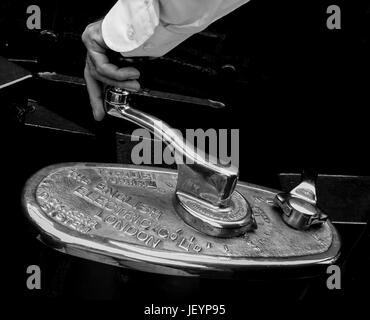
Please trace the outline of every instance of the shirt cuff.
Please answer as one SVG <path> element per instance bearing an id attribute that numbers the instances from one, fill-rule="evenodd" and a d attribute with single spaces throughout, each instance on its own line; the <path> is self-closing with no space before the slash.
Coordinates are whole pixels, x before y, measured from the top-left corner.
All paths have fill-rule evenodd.
<path id="1" fill-rule="evenodd" d="M 119 0 L 110 10 L 103 20 L 102 25 L 102 36 L 107 46 L 114 51 L 123 53 L 134 50 L 139 47 L 154 34 L 154 30 L 159 23 L 159 9 L 157 1 L 149 0 Z"/>

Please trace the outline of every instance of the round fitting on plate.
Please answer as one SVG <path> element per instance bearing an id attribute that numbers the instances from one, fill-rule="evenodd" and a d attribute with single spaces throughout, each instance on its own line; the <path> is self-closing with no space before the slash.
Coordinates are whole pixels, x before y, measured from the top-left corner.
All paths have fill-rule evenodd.
<path id="1" fill-rule="evenodd" d="M 175 207 L 178 214 L 186 223 L 198 231 L 211 236 L 226 238 L 238 237 L 249 231 L 257 228 L 257 226 L 250 206 L 246 199 L 238 192 L 234 191 L 231 197 L 230 205 L 225 208 L 214 207 L 206 203 L 180 192 L 176 192 L 175 201 Z"/>

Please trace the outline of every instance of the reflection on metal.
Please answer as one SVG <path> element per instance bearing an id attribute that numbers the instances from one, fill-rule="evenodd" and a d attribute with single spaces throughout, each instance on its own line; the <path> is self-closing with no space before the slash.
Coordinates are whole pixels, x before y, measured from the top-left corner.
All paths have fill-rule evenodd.
<path id="1" fill-rule="evenodd" d="M 24 188 L 23 203 L 27 216 L 39 230 L 42 240 L 59 251 L 96 261 L 144 271 L 183 276 L 235 276 L 248 270 L 311 266 L 334 263 L 339 256 L 340 244 L 339 237 L 334 227 L 320 212 L 316 205 L 316 190 L 312 179 L 304 178 L 303 182 L 286 195 L 270 189 L 238 181 L 238 168 L 221 166 L 218 162 L 194 153 L 194 149 L 184 142 L 177 132 L 158 119 L 131 107 L 128 99 L 129 93 L 125 90 L 109 88 L 106 94 L 105 108 L 108 114 L 129 120 L 151 131 L 172 146 L 180 155 L 189 160 L 178 164 L 178 171 L 139 166 L 129 166 L 86 163 L 68 163 L 51 166 L 43 169 L 31 177 Z"/>
<path id="2" fill-rule="evenodd" d="M 219 109 L 220 108 L 224 108 L 225 104 L 221 102 L 209 99 L 199 98 L 195 97 L 187 96 L 171 93 L 152 90 L 147 89 L 143 89 L 133 94 L 137 95 L 142 96 L 154 99 L 162 100 L 166 100 L 178 103 L 178 102 L 183 103 L 191 104 Z"/>
<path id="3" fill-rule="evenodd" d="M 162 102 L 165 101 L 176 103 L 192 104 L 193 105 L 209 107 L 219 109 L 227 106 L 222 102 L 209 99 L 182 95 L 173 93 L 159 91 L 146 89 L 142 89 L 138 91 L 134 91 L 130 93 L 132 96 L 136 96 L 148 98 L 158 100 Z M 83 78 L 66 75 L 61 74 L 53 72 L 39 72 L 37 75 L 39 78 L 55 82 L 61 82 L 67 84 L 79 85 L 80 86 L 86 86 L 85 81 Z"/>
<path id="4" fill-rule="evenodd" d="M 177 171 L 133 166 L 72 163 L 51 166 L 43 169 L 30 178 L 24 189 L 23 202 L 27 216 L 39 230 L 43 241 L 59 251 L 96 261 L 139 270 L 175 275 L 192 276 L 198 275 L 202 276 L 217 275 L 223 277 L 234 275 L 247 270 L 267 267 L 308 266 L 333 263 L 338 256 L 340 243 L 337 232 L 328 220 L 321 227 L 303 231 L 296 230 L 287 226 L 281 218 L 280 209 L 270 204 L 277 191 L 239 182 L 235 190 L 250 204 L 258 228 L 239 237 L 223 238 L 209 236 L 191 227 L 177 214 L 175 192 L 174 186 L 177 180 Z"/>
<path id="5" fill-rule="evenodd" d="M 189 225 L 209 235 L 223 237 L 231 237 L 241 235 L 255 226 L 249 205 L 242 195 L 237 192 L 233 193 L 238 177 L 238 169 L 234 166 L 222 166 L 210 154 L 207 161 L 202 155 L 196 153 L 194 147 L 188 143 L 184 143 L 183 137 L 165 123 L 158 119 L 134 108 L 130 104 L 130 92 L 117 88 L 108 88 L 105 97 L 105 105 L 107 113 L 116 117 L 126 119 L 149 130 L 155 135 L 172 146 L 178 155 L 186 159 L 178 167 L 178 175 L 176 191 L 177 206 L 178 212 Z"/>
<path id="6" fill-rule="evenodd" d="M 317 180 L 318 204 L 321 209 L 329 215 L 332 222 L 337 223 L 344 223 L 349 224 L 356 223 L 365 224 L 368 220 L 368 214 L 370 206 L 370 176 L 341 175 L 335 174 L 319 174 Z M 300 175 L 296 173 L 281 173 L 279 176 L 280 185 L 282 186 L 282 190 L 290 190 L 300 182 Z M 351 195 L 349 196 L 342 196 L 344 195 Z"/>
<path id="7" fill-rule="evenodd" d="M 276 196 L 275 200 L 278 206 L 280 206 L 283 211 L 283 220 L 289 225 L 294 228 L 304 230 L 316 225 L 320 225 L 326 221 L 327 217 L 317 206 L 317 199 L 315 183 L 316 183 L 317 173 L 310 173 L 306 171 L 302 176 L 302 182 L 288 193 L 280 193 Z"/>

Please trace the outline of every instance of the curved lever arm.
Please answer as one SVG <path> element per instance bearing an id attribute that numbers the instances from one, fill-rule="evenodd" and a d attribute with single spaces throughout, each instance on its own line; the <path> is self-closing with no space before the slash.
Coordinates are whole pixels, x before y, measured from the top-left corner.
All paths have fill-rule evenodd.
<path id="1" fill-rule="evenodd" d="M 207 161 L 204 152 L 201 153 L 193 151 L 195 147 L 184 141 L 183 136 L 169 126 L 169 125 L 155 117 L 131 107 L 130 102 L 130 92 L 126 90 L 118 88 L 108 87 L 105 94 L 105 106 L 106 112 L 112 116 L 128 120 L 152 132 L 158 138 L 173 147 L 175 151 L 175 158 L 178 165 L 178 180 L 176 192 L 196 199 L 215 207 L 223 208 L 229 206 L 231 195 L 236 185 L 238 177 L 238 169 L 233 166 L 227 167 L 218 163 L 218 159 L 209 154 Z"/>

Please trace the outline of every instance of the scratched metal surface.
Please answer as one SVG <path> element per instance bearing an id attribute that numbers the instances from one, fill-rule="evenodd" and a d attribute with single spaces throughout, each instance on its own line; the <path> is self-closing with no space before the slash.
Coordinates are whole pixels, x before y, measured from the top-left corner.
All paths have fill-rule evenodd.
<path id="1" fill-rule="evenodd" d="M 187 225 L 176 213 L 173 201 L 177 175 L 176 171 L 132 166 L 75 163 L 46 167 L 30 178 L 25 187 L 23 201 L 27 216 L 39 229 L 42 235 L 46 235 L 57 243 L 56 249 L 71 254 L 106 263 L 148 271 L 166 273 L 176 269 L 176 274 L 188 275 L 185 270 L 199 270 L 233 271 L 250 267 L 296 265 L 310 265 L 318 263 L 332 263 L 339 253 L 339 241 L 337 233 L 331 223 L 326 223 L 318 229 L 302 232 L 291 228 L 284 224 L 277 209 L 272 204 L 275 191 L 244 183 L 239 183 L 237 189 L 251 205 L 258 227 L 255 231 L 248 233 L 241 237 L 226 239 L 212 237 L 200 233 Z"/>

